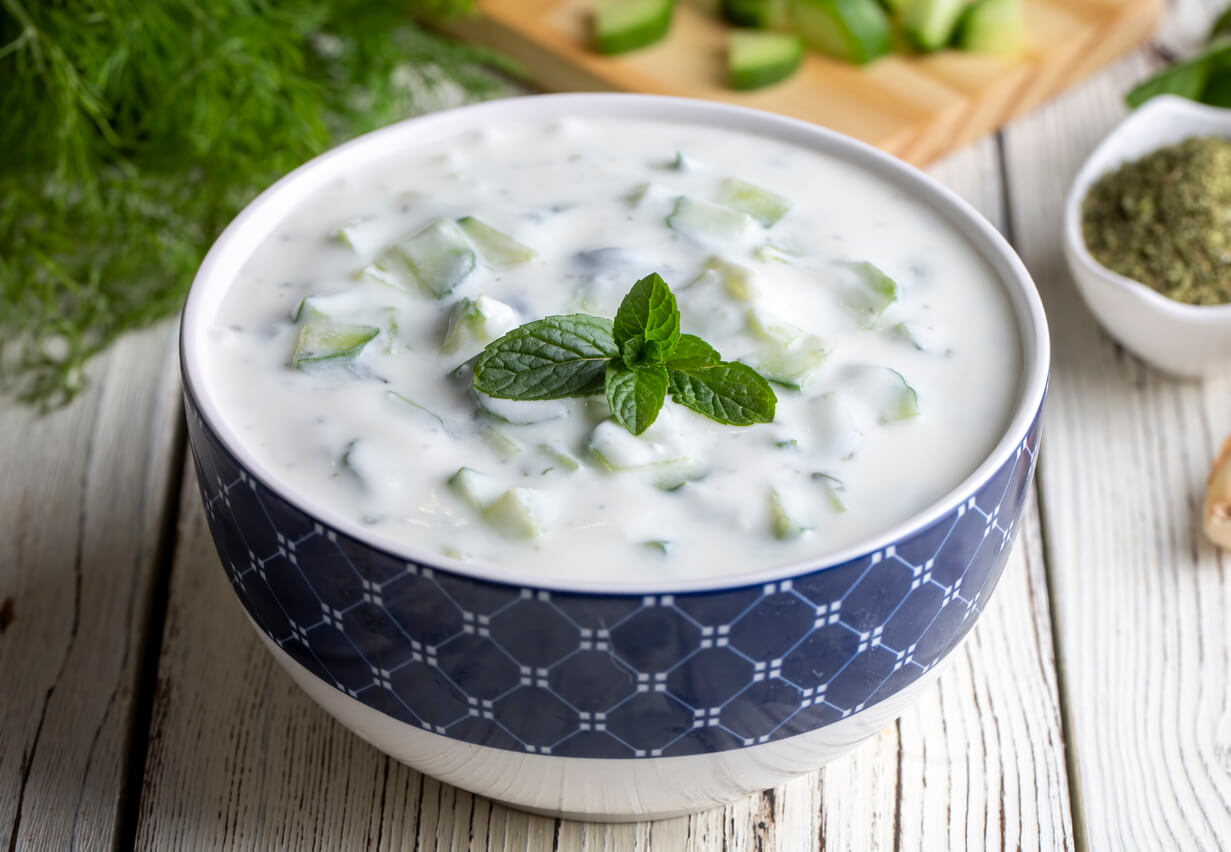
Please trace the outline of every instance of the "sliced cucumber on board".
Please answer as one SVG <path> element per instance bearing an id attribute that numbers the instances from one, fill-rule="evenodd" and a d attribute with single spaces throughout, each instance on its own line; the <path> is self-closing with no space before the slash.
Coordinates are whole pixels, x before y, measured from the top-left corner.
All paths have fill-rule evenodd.
<path id="1" fill-rule="evenodd" d="M 597 51 L 604 54 L 616 54 L 648 46 L 662 39 L 669 32 L 675 0 L 599 0 L 594 10 L 594 44 Z"/>
<path id="2" fill-rule="evenodd" d="M 1011 56 L 1021 55 L 1025 47 L 1025 21 L 1022 0 L 977 0 L 965 10 L 958 25 L 955 43 L 960 49 L 972 52 Z"/>
<path id="3" fill-rule="evenodd" d="M 876 0 L 790 0 L 791 28 L 812 47 L 832 57 L 858 64 L 866 64 L 889 52 L 892 47 L 892 29 L 889 17 Z"/>
<path id="4" fill-rule="evenodd" d="M 734 26 L 764 29 L 783 26 L 787 19 L 787 0 L 722 0 L 721 9 L 723 17 Z"/>
<path id="5" fill-rule="evenodd" d="M 911 0 L 903 15 L 902 22 L 904 32 L 908 39 L 921 50 L 929 52 L 941 49 L 948 45 L 952 39 L 968 0 Z"/>

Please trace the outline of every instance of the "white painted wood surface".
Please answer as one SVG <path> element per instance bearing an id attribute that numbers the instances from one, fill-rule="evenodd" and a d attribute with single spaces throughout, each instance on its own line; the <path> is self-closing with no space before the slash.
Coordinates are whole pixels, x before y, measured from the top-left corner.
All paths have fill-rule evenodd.
<path id="1" fill-rule="evenodd" d="M 1158 64 L 1158 47 L 1184 51 L 1199 41 L 1222 0 L 1174 0 L 1155 45 L 933 170 L 1010 234 L 1037 279 L 1049 309 L 1056 355 L 1036 507 L 1032 499 L 1012 561 L 987 613 L 940 682 L 896 725 L 821 772 L 722 809 L 676 820 L 616 826 L 563 822 L 525 815 L 438 783 L 381 756 L 314 707 L 261 649 L 231 592 L 209 541 L 191 474 L 176 494 L 181 463 L 178 388 L 169 328 L 126 339 L 96 366 L 96 385 L 70 409 L 42 420 L 0 403 L 0 849 L 126 848 L 173 849 L 669 850 L 974 849 L 1231 849 L 1231 573 L 1227 559 L 1202 542 L 1196 520 L 1206 466 L 1231 423 L 1231 374 L 1202 383 L 1175 382 L 1142 366 L 1102 335 L 1071 287 L 1058 247 L 1061 198 L 1080 161 L 1119 116 L 1122 90 Z M 174 558 L 158 549 L 165 523 L 176 519 Z"/>
<path id="2" fill-rule="evenodd" d="M 1225 849 L 1231 846 L 1231 580 L 1226 557 L 1204 541 L 1199 528 L 1199 512 L 1210 461 L 1231 426 L 1231 374 L 1204 383 L 1173 380 L 1139 363 L 1102 333 L 1073 290 L 1058 245 L 1063 192 L 1088 152 L 1125 113 L 1118 96 L 1151 67 L 1138 55 L 1014 125 L 1004 135 L 1013 231 L 1020 251 L 1042 289 L 1053 333 L 1055 359 L 1039 480 L 1047 535 L 1053 610 L 1058 625 L 1072 746 L 1072 764 L 1079 782 L 1089 846 L 1095 849 Z"/>
<path id="3" fill-rule="evenodd" d="M 159 541 L 168 508 L 167 497 L 181 453 L 178 369 L 171 328 L 166 324 L 123 341 L 92 366 L 93 384 L 70 408 L 43 419 L 9 404 L 0 413 L 0 849 L 111 849 L 120 825 L 137 688 L 142 675 L 153 579 L 159 568 Z"/>

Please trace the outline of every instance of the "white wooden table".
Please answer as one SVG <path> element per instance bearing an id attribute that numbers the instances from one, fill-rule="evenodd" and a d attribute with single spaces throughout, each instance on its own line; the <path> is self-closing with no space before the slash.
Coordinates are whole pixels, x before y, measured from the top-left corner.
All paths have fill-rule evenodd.
<path id="1" fill-rule="evenodd" d="M 563 822 L 519 813 L 433 781 L 384 757 L 335 723 L 304 696 L 258 644 L 217 563 L 186 460 L 173 330 L 168 324 L 126 339 L 94 365 L 92 387 L 68 409 L 41 420 L 7 402 L 0 407 L 0 849 L 138 848 L 147 849 L 708 850 L 1076 848 L 1231 849 L 1231 560 L 1202 541 L 1197 517 L 1207 465 L 1231 424 L 1231 374 L 1202 383 L 1174 381 L 1144 366 L 1102 335 L 1074 291 L 1057 246 L 1062 197 L 1082 158 L 1123 113 L 1119 94 L 1158 63 L 1158 49 L 1183 49 L 1199 39 L 1219 0 L 1175 0 L 1155 44 L 932 171 L 971 201 L 1018 247 L 1044 295 L 1055 340 L 1055 362 L 1037 487 L 1012 561 L 988 612 L 950 670 L 900 722 L 819 773 L 716 811 L 670 821 L 613 826 Z"/>

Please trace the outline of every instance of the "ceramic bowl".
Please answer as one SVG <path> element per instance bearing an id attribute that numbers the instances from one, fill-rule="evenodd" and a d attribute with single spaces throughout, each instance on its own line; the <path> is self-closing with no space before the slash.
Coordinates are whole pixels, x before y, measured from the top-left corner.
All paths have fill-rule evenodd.
<path id="1" fill-rule="evenodd" d="M 180 342 L 189 433 L 206 515 L 229 581 L 267 648 L 315 701 L 374 746 L 441 780 L 528 810 L 592 819 L 650 818 L 703 809 L 812 771 L 893 721 L 936 674 L 981 613 L 1006 561 L 1036 457 L 1050 347 L 1041 303 L 1025 269 L 999 234 L 960 199 L 914 169 L 860 143 L 802 122 L 727 105 L 650 96 L 585 94 L 508 99 L 436 114 L 379 130 L 308 163 L 255 200 L 222 235 L 200 268 L 185 311 Z M 631 585 L 509 576 L 493 569 L 446 564 L 425 553 L 389 551 L 371 542 L 362 526 L 317 505 L 312 495 L 291 491 L 248 453 L 201 377 L 207 331 L 227 287 L 252 251 L 299 202 L 358 164 L 462 130 L 514 121 L 598 115 L 694 123 L 735 129 L 802 145 L 887 178 L 925 202 L 982 253 L 1012 302 L 1023 342 L 1015 410 L 995 448 L 971 476 L 917 516 L 831 558 L 774 570 L 751 564 L 740 575 L 686 582 Z"/>
<path id="2" fill-rule="evenodd" d="M 1076 176 L 1066 202 L 1063 244 L 1067 261 L 1083 299 L 1103 327 L 1130 351 L 1169 373 L 1189 377 L 1202 376 L 1231 364 L 1231 306 L 1193 306 L 1169 299 L 1148 286 L 1114 272 L 1099 264 L 1086 249 L 1081 229 L 1081 205 L 1092 183 L 1124 163 L 1138 159 L 1153 151 L 1195 135 L 1231 137 L 1231 110 L 1209 107 L 1173 96 L 1158 96 L 1134 111 L 1095 149 Z"/>

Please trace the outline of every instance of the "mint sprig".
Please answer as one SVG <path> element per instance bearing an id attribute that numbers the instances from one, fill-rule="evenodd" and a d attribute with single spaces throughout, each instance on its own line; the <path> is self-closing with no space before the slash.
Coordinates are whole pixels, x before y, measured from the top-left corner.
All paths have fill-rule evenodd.
<path id="1" fill-rule="evenodd" d="M 673 293 L 656 272 L 638 281 L 622 301 L 613 322 L 584 314 L 548 317 L 523 325 L 489 344 L 474 365 L 473 388 L 492 397 L 517 400 L 540 400 L 605 394 L 614 419 L 636 436 L 642 433 L 655 421 L 668 393 L 677 402 L 724 425 L 741 426 L 773 421 L 777 399 L 767 380 L 747 365 L 722 361 L 718 352 L 701 338 L 680 332 L 680 314 Z"/>

